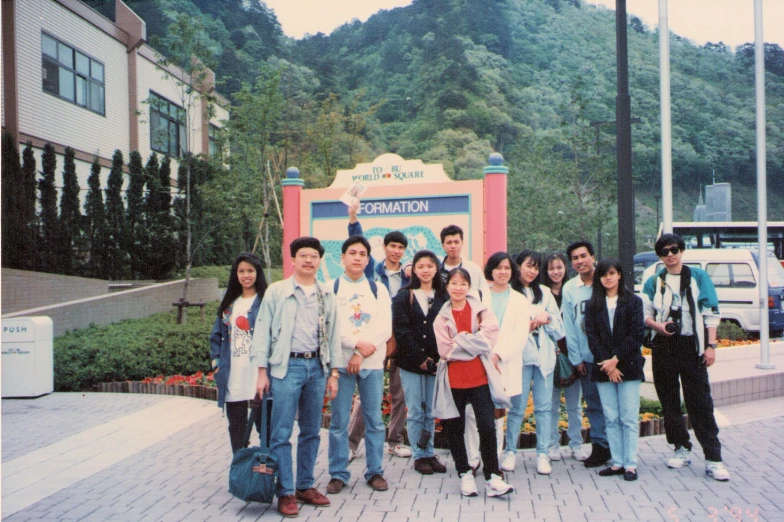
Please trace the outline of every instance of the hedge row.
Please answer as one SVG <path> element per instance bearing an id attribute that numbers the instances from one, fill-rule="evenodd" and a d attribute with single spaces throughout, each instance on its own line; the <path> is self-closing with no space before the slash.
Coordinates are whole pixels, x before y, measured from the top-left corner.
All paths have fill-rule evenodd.
<path id="1" fill-rule="evenodd" d="M 98 383 L 115 381 L 138 380 L 157 375 L 186 374 L 210 370 L 209 351 L 209 336 L 218 302 L 207 304 L 207 321 L 203 325 L 198 317 L 191 314 L 188 323 L 180 326 L 175 323 L 176 312 L 166 312 L 139 319 L 131 319 L 105 326 L 92 326 L 67 333 L 54 339 L 54 385 L 56 391 L 81 391 L 94 389 Z"/>

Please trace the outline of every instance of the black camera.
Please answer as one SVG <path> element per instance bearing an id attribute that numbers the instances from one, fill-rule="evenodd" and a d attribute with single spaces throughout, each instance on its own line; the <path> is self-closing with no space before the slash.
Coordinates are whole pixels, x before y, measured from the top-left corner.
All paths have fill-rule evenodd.
<path id="1" fill-rule="evenodd" d="M 433 373 L 433 374 L 437 373 L 437 363 L 430 359 L 429 358 L 426 362 L 426 369 L 429 373 Z"/>
<path id="2" fill-rule="evenodd" d="M 677 305 L 673 305 L 670 310 L 669 317 L 670 322 L 666 324 L 665 329 L 668 333 L 673 334 L 680 335 L 682 328 L 682 308 Z"/>
<path id="3" fill-rule="evenodd" d="M 432 434 L 429 430 L 423 429 L 420 432 L 419 437 L 416 444 L 420 449 L 427 449 L 431 438 Z"/>

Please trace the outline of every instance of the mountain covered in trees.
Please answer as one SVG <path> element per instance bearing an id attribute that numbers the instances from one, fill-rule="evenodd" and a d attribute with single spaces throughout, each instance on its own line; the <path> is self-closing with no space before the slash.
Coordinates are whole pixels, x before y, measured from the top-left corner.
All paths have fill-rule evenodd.
<path id="1" fill-rule="evenodd" d="M 220 90 L 234 104 L 226 138 L 230 142 L 229 169 L 216 178 L 232 177 L 231 190 L 204 182 L 204 209 L 241 208 L 242 222 L 225 226 L 249 242 L 262 214 L 271 214 L 268 191 L 258 181 L 280 177 L 288 166 L 298 166 L 310 188 L 329 184 L 338 168 L 349 168 L 386 151 L 442 164 L 454 179 L 478 178 L 490 152 L 501 151 L 510 167 L 510 246 L 522 242 L 534 248 L 561 248 L 578 234 L 591 239 L 602 229 L 608 245 L 614 244 L 615 191 L 615 105 L 616 87 L 615 12 L 577 0 L 416 0 L 409 6 L 376 13 L 367 22 L 351 21 L 327 35 L 321 33 L 296 40 L 285 37 L 273 12 L 260 0 L 124 0 L 146 21 L 150 43 L 164 54 L 175 45 L 168 27 L 183 16 L 197 27 L 201 45 L 210 51 L 200 58 L 217 72 Z M 755 220 L 756 160 L 753 44 L 732 49 L 720 42 L 700 46 L 671 34 L 673 165 L 676 219 L 689 220 L 701 186 L 715 181 L 733 183 L 734 219 Z M 653 195 L 658 195 L 660 180 L 659 68 L 658 33 L 630 14 L 628 21 L 630 90 L 632 110 L 633 171 L 638 202 L 638 250 L 645 236 L 655 234 Z M 765 44 L 769 218 L 784 220 L 784 51 L 776 44 Z M 114 0 L 91 0 L 86 2 L 111 19 Z"/>

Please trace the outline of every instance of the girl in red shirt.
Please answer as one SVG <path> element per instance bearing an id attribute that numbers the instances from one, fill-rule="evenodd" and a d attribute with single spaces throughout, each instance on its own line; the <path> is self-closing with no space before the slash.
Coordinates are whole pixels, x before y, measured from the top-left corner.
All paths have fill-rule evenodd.
<path id="1" fill-rule="evenodd" d="M 434 331 L 441 359 L 438 366 L 433 412 L 443 421 L 451 453 L 461 480 L 461 493 L 466 496 L 477 496 L 477 490 L 472 471 L 468 462 L 464 438 L 466 405 L 471 404 L 475 413 L 480 439 L 480 452 L 483 462 L 487 497 L 502 496 L 515 490 L 505 482 L 499 469 L 494 417 L 495 404 L 509 408 L 509 400 L 503 390 L 498 369 L 491 363 L 490 354 L 497 338 L 499 327 L 493 311 L 470 293 L 471 283 L 470 275 L 465 269 L 458 267 L 449 272 L 446 283 L 450 300 L 444 304 L 434 324 Z"/>

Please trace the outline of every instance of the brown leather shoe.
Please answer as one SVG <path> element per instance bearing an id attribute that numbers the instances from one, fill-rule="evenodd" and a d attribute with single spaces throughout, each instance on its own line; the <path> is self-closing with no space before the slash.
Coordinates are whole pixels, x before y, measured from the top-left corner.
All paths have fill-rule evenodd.
<path id="1" fill-rule="evenodd" d="M 296 490 L 296 499 L 305 504 L 309 504 L 318 507 L 325 507 L 330 505 L 330 500 L 315 488 L 309 488 L 305 490 Z"/>
<path id="2" fill-rule="evenodd" d="M 446 473 L 447 470 L 445 465 L 439 460 L 437 456 L 433 456 L 429 457 L 430 465 L 434 473 Z"/>
<path id="3" fill-rule="evenodd" d="M 378 474 L 374 474 L 367 482 L 375 491 L 384 491 L 388 490 L 388 484 L 382 475 Z"/>
<path id="4" fill-rule="evenodd" d="M 296 498 L 294 495 L 286 495 L 278 498 L 278 511 L 282 516 L 292 518 L 297 517 L 299 513 Z"/>
<path id="5" fill-rule="evenodd" d="M 414 462 L 414 469 L 418 472 L 423 475 L 432 475 L 434 471 L 431 464 L 429 456 L 424 458 L 416 459 Z"/>
<path id="6" fill-rule="evenodd" d="M 329 482 L 327 486 L 327 494 L 337 494 L 341 492 L 345 485 L 345 483 L 341 480 L 336 478 L 332 478 Z"/>

